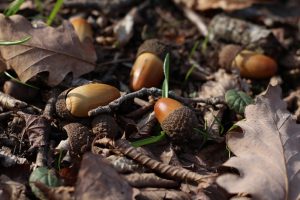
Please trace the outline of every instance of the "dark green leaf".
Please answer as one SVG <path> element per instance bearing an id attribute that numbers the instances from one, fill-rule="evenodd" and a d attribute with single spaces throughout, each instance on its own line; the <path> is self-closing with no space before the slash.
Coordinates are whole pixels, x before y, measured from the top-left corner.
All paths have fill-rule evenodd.
<path id="1" fill-rule="evenodd" d="M 241 91 L 238 91 L 234 89 L 230 90 L 228 90 L 225 95 L 225 100 L 230 109 L 232 109 L 238 113 L 243 114 L 246 106 L 253 103 L 254 102 L 252 98 L 245 93 Z"/>
<path id="2" fill-rule="evenodd" d="M 44 184 L 49 187 L 56 187 L 60 186 L 60 182 L 55 173 L 53 170 L 49 170 L 48 168 L 44 167 L 39 167 L 32 172 L 29 179 L 29 183 L 33 193 L 39 198 L 41 199 L 45 199 L 44 195 L 42 193 L 34 184 L 34 182 L 39 182 Z"/>

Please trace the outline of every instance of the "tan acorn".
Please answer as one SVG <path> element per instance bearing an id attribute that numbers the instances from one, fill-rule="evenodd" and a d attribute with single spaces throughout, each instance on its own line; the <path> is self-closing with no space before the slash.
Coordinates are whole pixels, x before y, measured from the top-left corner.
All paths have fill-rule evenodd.
<path id="1" fill-rule="evenodd" d="M 130 88 L 134 91 L 140 90 L 141 88 L 158 87 L 161 83 L 163 79 L 163 61 L 168 51 L 168 46 L 164 43 L 156 39 L 151 39 L 145 41 L 138 49 L 137 57 L 131 71 L 130 76 Z"/>
<path id="2" fill-rule="evenodd" d="M 248 78 L 259 79 L 269 78 L 276 74 L 278 66 L 275 60 L 268 56 L 248 50 L 242 50 L 240 46 L 234 45 L 229 45 L 224 47 L 221 51 L 219 55 L 219 62 L 220 66 L 227 68 L 232 67 L 238 68 L 242 77 Z"/>
<path id="3" fill-rule="evenodd" d="M 74 158 L 80 158 L 83 153 L 90 150 L 91 144 L 93 140 L 94 137 L 92 133 L 89 129 L 89 128 L 84 125 L 80 123 L 70 123 L 64 126 L 63 127 L 63 131 L 64 129 L 67 133 L 69 142 L 69 152 L 71 157 Z"/>
<path id="4" fill-rule="evenodd" d="M 119 128 L 114 118 L 110 115 L 104 114 L 102 114 L 95 117 L 92 122 L 92 130 L 93 134 L 97 136 L 100 135 L 104 137 L 106 137 L 114 139 L 119 136 Z"/>
<path id="5" fill-rule="evenodd" d="M 58 96 L 56 104 L 56 113 L 61 117 L 67 119 L 71 119 L 75 117 L 88 117 L 88 111 L 100 106 L 104 106 L 108 104 L 112 101 L 120 97 L 120 91 L 116 88 L 112 86 L 105 84 L 95 83 L 91 83 L 71 89 L 66 90 Z"/>
<path id="6" fill-rule="evenodd" d="M 70 21 L 74 28 L 76 33 L 78 36 L 81 42 L 83 42 L 87 40 L 92 40 L 93 36 L 93 32 L 91 26 L 84 18 L 78 17 L 73 17 L 75 18 L 71 18 Z"/>
<path id="7" fill-rule="evenodd" d="M 161 127 L 172 140 L 176 141 L 180 141 L 189 140 L 193 134 L 194 130 L 197 126 L 197 118 L 194 112 L 189 108 L 183 105 L 179 102 L 173 99 L 169 98 L 160 98 L 155 104 L 154 109 L 155 115 L 161 126 Z"/>

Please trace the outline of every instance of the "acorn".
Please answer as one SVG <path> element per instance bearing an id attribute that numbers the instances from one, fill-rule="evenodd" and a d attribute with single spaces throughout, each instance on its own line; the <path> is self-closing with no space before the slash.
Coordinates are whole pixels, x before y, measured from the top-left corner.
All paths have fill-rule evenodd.
<path id="1" fill-rule="evenodd" d="M 189 108 L 183 105 L 179 102 L 173 99 L 169 98 L 161 98 L 155 103 L 154 110 L 155 115 L 161 126 L 163 130 L 173 141 L 177 142 L 181 142 L 190 139 L 193 134 L 194 130 L 193 129 L 197 127 L 197 118 L 194 112 Z"/>
<path id="2" fill-rule="evenodd" d="M 161 83 L 163 79 L 164 75 L 163 70 L 163 61 L 168 51 L 168 46 L 164 43 L 156 39 L 151 39 L 145 41 L 139 48 L 137 53 L 137 57 L 131 71 L 130 76 L 130 88 L 134 91 L 140 90 L 141 88 L 158 87 Z"/>
<path id="3" fill-rule="evenodd" d="M 93 32 L 91 26 L 84 18 L 79 17 L 75 17 L 70 19 L 70 22 L 73 26 L 77 35 L 78 36 L 80 41 L 83 42 L 87 40 L 92 40 L 93 36 Z"/>
<path id="4" fill-rule="evenodd" d="M 70 123 L 64 126 L 63 127 L 63 128 L 67 133 L 69 141 L 69 147 L 70 145 L 69 152 L 71 157 L 74 158 L 80 158 L 85 152 L 90 150 L 91 144 L 93 140 L 94 137 L 92 133 L 89 129 L 89 128 L 80 123 Z"/>
<path id="5" fill-rule="evenodd" d="M 119 128 L 115 120 L 111 115 L 106 114 L 102 114 L 95 117 L 92 122 L 92 130 L 93 134 L 97 136 L 99 135 L 113 139 L 117 138 L 119 135 Z"/>
<path id="6" fill-rule="evenodd" d="M 88 117 L 88 111 L 89 111 L 100 106 L 104 106 L 108 104 L 112 101 L 120 97 L 120 91 L 116 88 L 112 86 L 105 84 L 96 83 L 87 84 L 82 86 L 77 87 L 73 89 L 71 88 L 66 90 L 59 95 L 56 104 L 56 113 L 61 117 L 67 119 L 74 119 L 74 117 Z"/>
<path id="7" fill-rule="evenodd" d="M 221 67 L 227 68 L 234 67 L 239 69 L 241 76 L 246 78 L 261 79 L 267 78 L 271 77 L 276 74 L 278 66 L 275 60 L 268 56 L 248 50 L 242 50 L 240 46 L 234 45 L 226 45 L 221 51 L 219 55 L 219 63 Z"/>
<path id="8" fill-rule="evenodd" d="M 8 80 L 10 81 L 5 81 L 3 88 L 4 93 L 9 95 L 19 100 L 26 101 L 26 102 L 34 100 L 38 94 L 38 89 L 22 84 L 12 80 Z"/>

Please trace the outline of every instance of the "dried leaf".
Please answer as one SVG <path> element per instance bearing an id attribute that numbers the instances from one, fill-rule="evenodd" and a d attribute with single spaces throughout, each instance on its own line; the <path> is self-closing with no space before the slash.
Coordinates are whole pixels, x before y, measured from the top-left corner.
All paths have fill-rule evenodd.
<path id="1" fill-rule="evenodd" d="M 80 42 L 72 26 L 69 22 L 64 22 L 63 26 L 56 28 L 45 26 L 34 28 L 30 22 L 25 18 L 19 15 L 15 15 L 8 18 L 1 14 L 0 15 L 0 27 L 6 27 L 0 29 L 0 40 L 7 41 L 12 41 L 29 36 L 31 36 L 30 40 L 24 44 L 11 46 L 0 46 L 0 60 L 2 60 L 6 63 L 7 69 L 14 69 L 21 81 L 25 82 L 41 72 L 49 72 L 48 83 L 50 86 L 54 86 L 60 83 L 68 73 L 72 73 L 74 78 L 78 77 L 93 70 L 96 59 L 96 54 L 93 48 L 92 48 L 86 44 Z"/>
<path id="2" fill-rule="evenodd" d="M 296 124 L 291 115 L 286 109 L 286 104 L 280 99 L 281 93 L 279 86 L 269 86 L 265 94 L 258 96 L 255 105 L 246 106 L 245 115 L 246 120 L 236 123 L 243 129 L 244 133 L 236 132 L 229 133 L 227 139 L 228 147 L 236 156 L 229 159 L 224 165 L 237 168 L 240 175 L 228 174 L 222 175 L 217 179 L 217 183 L 226 189 L 230 193 L 237 194 L 250 194 L 253 199 L 271 199 L 269 200 L 284 199 L 294 200 L 300 198 L 300 143 L 300 125 Z"/>
<path id="3" fill-rule="evenodd" d="M 28 164 L 28 160 L 25 158 L 18 157 L 12 154 L 11 150 L 9 148 L 2 146 L 2 148 L 0 150 L 0 166 L 7 167 L 11 167 L 15 165 L 21 165 Z"/>
<path id="4" fill-rule="evenodd" d="M 50 125 L 48 121 L 42 116 L 33 115 L 27 114 L 20 112 L 18 112 L 24 119 L 26 123 L 26 125 L 24 129 L 23 130 L 22 134 L 24 134 L 28 136 L 31 147 L 29 148 L 34 148 L 43 146 L 47 145 L 47 143 L 50 131 Z"/>
<path id="5" fill-rule="evenodd" d="M 75 189 L 75 199 L 87 199 L 91 200 L 95 199 L 99 199 L 100 196 L 104 200 L 117 199 L 130 200 L 132 199 L 133 191 L 131 187 L 108 163 L 104 161 L 103 157 L 90 153 L 86 153 L 83 157 L 82 162 L 77 181 Z"/>
<path id="6" fill-rule="evenodd" d="M 246 8 L 250 6 L 255 3 L 261 3 L 270 2 L 274 0 L 173 0 L 177 3 L 179 3 L 183 4 L 188 7 L 191 8 L 198 10 L 218 9 L 220 8 L 224 10 L 230 11 L 231 10 L 236 10 Z"/>
<path id="7" fill-rule="evenodd" d="M 13 181 L 8 177 L 4 175 L 1 175 L 0 178 L 0 199 L 19 200 L 27 200 L 27 198 L 25 194 L 26 187 L 23 184 Z"/>

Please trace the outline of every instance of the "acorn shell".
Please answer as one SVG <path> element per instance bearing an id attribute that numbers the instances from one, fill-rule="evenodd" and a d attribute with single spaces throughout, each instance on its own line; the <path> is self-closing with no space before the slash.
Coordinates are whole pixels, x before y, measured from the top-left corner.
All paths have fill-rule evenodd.
<path id="1" fill-rule="evenodd" d="M 59 96 L 56 105 L 56 109 L 58 114 L 63 118 L 67 119 L 77 117 L 88 117 L 88 111 L 89 111 L 100 106 L 104 106 L 121 96 L 118 89 L 112 86 L 104 84 L 96 83 L 92 83 L 81 86 L 75 88 L 64 92 Z M 58 102 L 62 100 L 66 102 Z"/>
<path id="2" fill-rule="evenodd" d="M 88 39 L 91 40 L 92 40 L 93 36 L 93 32 L 91 26 L 86 20 L 86 19 L 79 17 L 73 17 L 75 18 L 71 18 L 70 21 L 74 28 L 76 33 L 79 38 L 81 42 L 83 42 Z"/>
<path id="3" fill-rule="evenodd" d="M 179 141 L 189 140 L 193 134 L 194 130 L 193 130 L 197 125 L 197 118 L 195 114 L 192 110 L 185 106 L 184 106 L 175 110 L 171 113 L 168 116 L 161 124 L 162 129 L 163 129 L 170 138 L 175 141 Z"/>
<path id="4" fill-rule="evenodd" d="M 151 39 L 144 41 L 144 42 L 139 48 L 137 53 L 137 57 L 142 54 L 147 52 L 150 53 L 154 54 L 160 58 L 163 61 L 166 55 L 169 51 L 169 47 L 163 42 L 157 39 Z"/>
<path id="5" fill-rule="evenodd" d="M 92 122 L 92 132 L 97 136 L 99 135 L 108 137 L 113 139 L 117 137 L 119 133 L 119 129 L 118 125 L 113 117 L 109 115 L 103 114 L 102 114 L 95 117 Z"/>
<path id="6" fill-rule="evenodd" d="M 93 135 L 89 129 L 89 128 L 80 123 L 70 123 L 66 125 L 63 128 L 67 133 L 68 136 L 70 149 L 69 150 L 70 156 L 73 158 L 78 158 L 84 153 L 89 150 L 90 150 L 92 140 L 94 139 Z"/>

